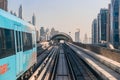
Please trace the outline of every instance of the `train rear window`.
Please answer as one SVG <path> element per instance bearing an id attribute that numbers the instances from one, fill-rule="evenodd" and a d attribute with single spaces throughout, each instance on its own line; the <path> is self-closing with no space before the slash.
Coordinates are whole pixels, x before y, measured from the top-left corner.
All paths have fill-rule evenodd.
<path id="1" fill-rule="evenodd" d="M 0 27 L 0 58 L 2 58 L 10 56 L 14 54 L 15 54 L 15 46 L 14 35 L 14 31 L 13 30 L 5 29 L 1 29 Z"/>
<path id="2" fill-rule="evenodd" d="M 23 34 L 23 39 L 22 37 L 23 41 L 23 51 L 25 51 L 31 49 L 32 49 L 32 34 L 31 33 L 27 33 L 23 32 L 22 36 Z"/>

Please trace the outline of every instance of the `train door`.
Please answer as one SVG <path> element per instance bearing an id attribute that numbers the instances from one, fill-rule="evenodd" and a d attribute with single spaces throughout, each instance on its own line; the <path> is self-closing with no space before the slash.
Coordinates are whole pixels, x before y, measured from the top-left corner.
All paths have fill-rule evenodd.
<path id="1" fill-rule="evenodd" d="M 23 70 L 23 63 L 22 59 L 23 61 L 23 55 L 22 57 L 23 53 L 23 49 L 22 45 L 23 47 L 22 42 L 22 34 L 21 30 L 22 30 L 20 26 L 16 26 L 15 35 L 16 49 L 16 71 L 17 77 L 19 77 Z"/>

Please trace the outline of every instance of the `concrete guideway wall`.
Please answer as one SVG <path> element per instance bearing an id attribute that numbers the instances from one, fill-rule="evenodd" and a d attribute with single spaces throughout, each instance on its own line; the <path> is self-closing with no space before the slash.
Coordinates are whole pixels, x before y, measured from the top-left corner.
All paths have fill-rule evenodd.
<path id="1" fill-rule="evenodd" d="M 112 50 L 107 48 L 96 46 L 94 46 L 89 44 L 75 43 L 74 41 L 74 44 L 83 48 L 87 49 L 96 53 L 102 55 L 115 61 L 120 62 L 120 51 L 118 50 Z"/>

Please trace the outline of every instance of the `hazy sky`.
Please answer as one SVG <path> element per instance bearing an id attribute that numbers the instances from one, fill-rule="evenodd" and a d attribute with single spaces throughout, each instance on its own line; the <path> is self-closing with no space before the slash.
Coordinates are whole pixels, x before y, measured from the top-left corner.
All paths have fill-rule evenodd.
<path id="1" fill-rule="evenodd" d="M 92 20 L 97 17 L 97 13 L 99 13 L 100 8 L 106 8 L 108 7 L 108 3 L 110 3 L 110 0 L 8 0 L 9 4 L 9 11 L 11 10 L 17 13 L 18 13 L 18 9 L 21 3 L 23 6 L 23 14 L 24 20 L 29 21 L 31 20 L 31 17 L 33 13 L 34 12 L 36 16 L 37 24 L 38 27 L 44 26 L 46 28 L 51 28 L 53 27 L 58 30 L 62 32 L 66 32 L 67 33 L 71 32 L 71 35 L 74 39 L 74 33 L 78 27 L 80 30 L 81 41 L 82 39 L 83 41 L 84 35 L 86 32 L 89 38 L 90 36 L 91 38 L 91 28 Z"/>

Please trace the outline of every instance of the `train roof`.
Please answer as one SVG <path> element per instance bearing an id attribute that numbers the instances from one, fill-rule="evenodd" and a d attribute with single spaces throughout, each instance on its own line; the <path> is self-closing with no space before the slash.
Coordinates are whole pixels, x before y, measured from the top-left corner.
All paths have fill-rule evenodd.
<path id="1" fill-rule="evenodd" d="M 17 17 L 13 15 L 8 12 L 4 11 L 5 10 L 0 9 L 0 15 L 14 21 L 19 23 L 23 25 L 30 26 L 28 27 L 33 28 L 35 27 L 31 24 Z"/>

